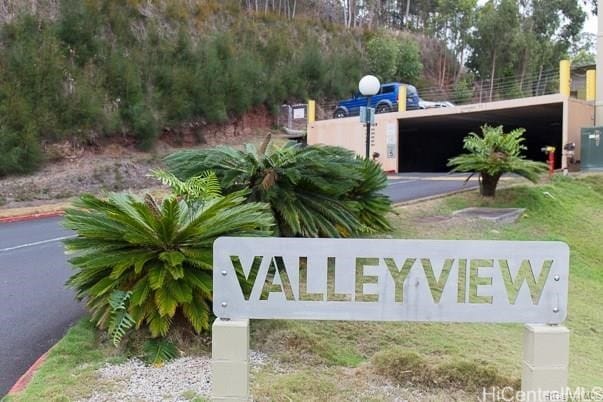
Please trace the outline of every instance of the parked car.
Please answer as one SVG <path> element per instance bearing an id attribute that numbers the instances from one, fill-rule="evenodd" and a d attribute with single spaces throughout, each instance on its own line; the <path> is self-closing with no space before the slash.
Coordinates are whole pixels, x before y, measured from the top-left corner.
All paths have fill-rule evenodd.
<path id="1" fill-rule="evenodd" d="M 448 101 L 428 101 L 421 99 L 419 101 L 419 109 L 438 108 L 447 107 L 451 107 L 455 106 L 454 104 Z"/>
<path id="2" fill-rule="evenodd" d="M 382 84 L 379 93 L 370 97 L 370 106 L 375 108 L 375 113 L 385 113 L 398 110 L 398 96 L 400 87 L 405 85 L 407 94 L 406 97 L 406 109 L 411 110 L 420 109 L 419 105 L 420 99 L 416 88 L 413 85 L 394 82 L 390 83 Z M 336 118 L 340 118 L 359 115 L 360 107 L 367 106 L 368 99 L 357 91 L 352 98 L 339 101 L 333 115 Z"/>

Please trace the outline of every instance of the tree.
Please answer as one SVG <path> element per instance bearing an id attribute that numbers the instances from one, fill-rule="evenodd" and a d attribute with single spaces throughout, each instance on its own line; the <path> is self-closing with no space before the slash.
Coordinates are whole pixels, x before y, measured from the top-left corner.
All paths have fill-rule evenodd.
<path id="1" fill-rule="evenodd" d="M 522 76 L 531 69 L 533 74 L 537 72 L 540 76 L 545 66 L 556 65 L 560 59 L 566 57 L 571 45 L 579 39 L 586 15 L 576 0 L 521 0 L 522 35 L 527 38 L 522 43 L 524 57 L 521 61 L 522 67 Z"/>
<path id="2" fill-rule="evenodd" d="M 446 45 L 440 48 L 438 64 L 439 64 L 438 82 L 441 87 L 447 83 L 447 77 L 452 77 L 455 81 L 459 79 L 462 69 L 461 67 L 464 63 L 471 31 L 474 25 L 477 6 L 477 0 L 438 0 L 434 6 L 432 12 L 433 16 L 429 21 L 429 33 Z M 447 70 L 449 55 L 448 48 L 452 51 L 459 68 L 449 71 Z"/>
<path id="3" fill-rule="evenodd" d="M 169 170 L 181 179 L 199 175 L 203 171 L 210 170 L 215 172 L 225 193 L 248 189 L 248 202 L 265 202 L 270 204 L 273 215 L 277 223 L 279 235 L 293 237 L 347 237 L 366 233 L 390 231 L 391 227 L 386 217 L 391 208 L 389 199 L 379 192 L 387 186 L 387 180 L 380 167 L 373 161 L 356 158 L 353 152 L 338 147 L 322 146 L 301 147 L 292 143 L 280 147 L 269 144 L 269 137 L 259 149 L 252 145 L 247 145 L 244 150 L 223 146 L 211 149 L 178 152 L 165 159 Z"/>
<path id="4" fill-rule="evenodd" d="M 503 66 L 509 63 L 515 53 L 514 45 L 519 27 L 519 10 L 516 0 L 503 0 L 496 2 L 491 0 L 479 9 L 474 35 L 471 41 L 473 51 L 470 59 L 469 64 L 482 79 L 489 76 L 490 80 L 489 96 L 492 100 L 495 79 L 497 75 L 501 75 L 502 67 L 497 70 L 497 66 Z"/>
<path id="5" fill-rule="evenodd" d="M 464 140 L 464 147 L 469 153 L 457 156 L 449 160 L 448 166 L 453 167 L 452 172 L 471 172 L 470 179 L 475 173 L 479 174 L 480 194 L 486 197 L 494 197 L 500 177 L 505 173 L 513 173 L 521 176 L 533 182 L 537 181 L 541 173 L 548 169 L 545 163 L 527 160 L 521 153 L 527 148 L 522 144 L 524 140 L 523 135 L 525 129 L 516 129 L 504 134 L 503 126 L 493 127 L 484 124 L 482 128 L 482 136 L 471 132 Z"/>
<path id="6" fill-rule="evenodd" d="M 478 10 L 474 33 L 470 41 L 472 52 L 467 65 L 482 79 L 490 77 L 490 98 L 498 86 L 503 92 L 518 91 L 519 96 L 531 83 L 541 89 L 543 77 L 547 76 L 547 70 L 555 69 L 560 59 L 567 57 L 572 44 L 578 40 L 585 18 L 585 14 L 577 0 L 490 0 Z"/>
<path id="7" fill-rule="evenodd" d="M 179 319 L 190 324 L 196 332 L 208 329 L 211 315 L 212 287 L 212 243 L 219 236 L 266 236 L 272 234 L 273 219 L 266 204 L 245 203 L 247 194 L 243 192 L 235 192 L 225 196 L 214 194 L 203 199 L 189 200 L 182 197 L 170 196 L 159 202 L 148 194 L 144 199 L 128 194 L 115 194 L 104 200 L 89 194 L 81 196 L 65 213 L 65 227 L 75 230 L 77 237 L 65 241 L 66 251 L 77 254 L 69 260 L 76 270 L 66 284 L 75 289 L 78 299 L 85 299 L 93 321 L 101 328 L 122 326 L 115 321 L 115 295 L 127 296 L 128 303 L 119 302 L 118 311 L 125 323 L 132 322 L 137 328 L 147 327 L 153 337 L 166 336 L 173 321 Z M 204 180 L 197 180 L 181 186 L 181 190 L 194 189 Z M 213 182 L 210 176 L 206 184 Z M 197 194 L 209 194 L 202 190 Z"/>
<path id="8" fill-rule="evenodd" d="M 577 66 L 582 66 L 586 65 L 595 64 L 596 60 L 595 54 L 596 34 L 586 33 L 586 32 L 581 34 L 578 41 L 573 43 L 570 53 L 572 65 Z"/>
<path id="9" fill-rule="evenodd" d="M 396 64 L 396 72 L 395 79 L 403 82 L 415 83 L 420 79 L 423 68 L 419 47 L 414 40 L 402 37 L 400 40 L 398 47 L 398 52 Z"/>
<path id="10" fill-rule="evenodd" d="M 400 53 L 397 41 L 391 36 L 383 34 L 379 34 L 367 42 L 366 48 L 368 60 L 370 68 L 370 72 L 378 76 L 381 80 L 385 82 L 393 80 L 395 78 L 398 67 L 398 61 Z"/>

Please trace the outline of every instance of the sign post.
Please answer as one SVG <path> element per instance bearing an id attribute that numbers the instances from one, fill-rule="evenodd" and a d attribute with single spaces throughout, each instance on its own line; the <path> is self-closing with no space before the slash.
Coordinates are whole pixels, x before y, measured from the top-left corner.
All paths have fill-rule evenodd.
<path id="1" fill-rule="evenodd" d="M 248 374 L 241 371 L 249 365 L 241 356 L 248 346 L 248 324 L 248 319 L 302 319 L 396 321 L 477 322 L 513 322 L 526 324 L 522 389 L 560 392 L 567 384 L 567 329 L 558 325 L 564 321 L 567 313 L 569 250 L 566 244 L 558 242 L 482 241 L 361 239 L 250 238 L 219 238 L 214 244 L 214 313 L 218 318 L 214 324 L 214 381 L 218 381 L 213 394 L 214 400 L 231 397 L 218 385 L 234 381 L 231 374 L 227 380 L 220 377 L 226 360 L 246 383 Z M 551 389 L 550 373 L 555 373 L 558 387 Z M 220 350 L 239 350 L 240 354 L 227 356 Z M 238 390 L 248 389 L 237 385 Z"/>

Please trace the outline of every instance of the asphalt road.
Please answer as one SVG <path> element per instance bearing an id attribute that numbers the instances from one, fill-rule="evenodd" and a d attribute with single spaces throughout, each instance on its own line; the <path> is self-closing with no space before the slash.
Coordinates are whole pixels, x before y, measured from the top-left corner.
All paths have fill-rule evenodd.
<path id="1" fill-rule="evenodd" d="M 0 396 L 6 394 L 10 388 L 38 357 L 45 352 L 62 337 L 65 332 L 85 311 L 74 299 L 74 293 L 63 286 L 71 271 L 68 265 L 60 239 L 71 234 L 60 226 L 60 218 L 47 219 L 18 223 L 0 224 L 0 392 Z"/>
<path id="2" fill-rule="evenodd" d="M 384 193 L 388 195 L 393 202 L 401 202 L 414 200 L 448 193 L 466 189 L 476 188 L 478 183 L 475 177 L 465 184 L 466 174 L 456 174 L 452 175 L 448 174 L 432 173 L 403 173 L 395 176 L 390 176 L 388 186 Z"/>
<path id="3" fill-rule="evenodd" d="M 61 240 L 73 234 L 61 226 L 60 217 L 0 225 L 0 396 L 5 395 L 10 388 L 38 357 L 45 352 L 62 337 L 68 328 L 84 314 L 84 308 L 74 300 L 74 292 L 63 285 L 72 272 L 68 265 Z M 394 202 L 408 201 L 476 186 L 476 181 L 472 180 L 467 186 L 463 185 L 465 175 L 459 176 L 424 174 L 402 174 L 390 178 L 386 192 Z"/>

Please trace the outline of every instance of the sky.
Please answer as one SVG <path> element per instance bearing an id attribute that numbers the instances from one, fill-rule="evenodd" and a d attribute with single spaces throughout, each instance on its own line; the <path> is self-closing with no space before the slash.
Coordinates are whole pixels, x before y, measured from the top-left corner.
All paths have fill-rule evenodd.
<path id="1" fill-rule="evenodd" d="M 584 25 L 583 31 L 586 32 L 596 34 L 597 32 L 597 17 L 589 13 L 586 21 Z"/>
<path id="2" fill-rule="evenodd" d="M 597 17 L 591 14 L 590 11 L 585 8 L 585 10 L 587 13 L 587 20 L 586 20 L 583 28 L 583 32 L 586 32 L 596 34 L 597 32 Z M 478 5 L 483 5 L 488 0 L 478 0 Z"/>

